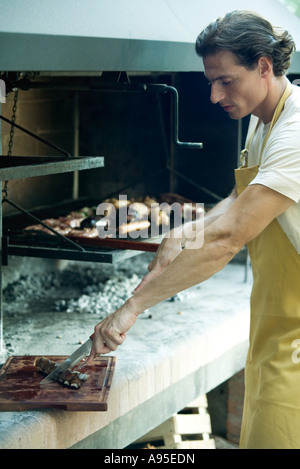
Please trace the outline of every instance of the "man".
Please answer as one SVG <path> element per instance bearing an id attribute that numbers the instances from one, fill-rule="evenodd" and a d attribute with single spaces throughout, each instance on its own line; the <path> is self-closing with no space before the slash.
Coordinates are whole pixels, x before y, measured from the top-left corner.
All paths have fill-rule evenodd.
<path id="1" fill-rule="evenodd" d="M 285 31 L 276 31 L 264 18 L 249 12 L 235 11 L 210 24 L 197 38 L 196 51 L 203 59 L 205 74 L 210 83 L 212 103 L 221 105 L 231 119 L 239 119 L 251 114 L 251 118 L 242 167 L 236 171 L 236 186 L 230 195 L 205 216 L 204 241 L 201 246 L 197 239 L 181 239 L 175 236 L 165 239 L 149 267 L 149 272 L 123 306 L 95 327 L 95 337 L 89 361 L 98 353 L 106 353 L 117 348 L 124 340 L 128 331 L 142 311 L 183 290 L 206 280 L 225 266 L 246 243 L 249 247 L 254 277 L 251 305 L 250 345 L 245 374 L 246 380 L 245 403 L 240 447 L 245 448 L 300 448 L 300 371 L 292 358 L 294 341 L 300 338 L 300 111 L 300 89 L 290 84 L 285 75 L 295 46 L 291 36 Z"/>

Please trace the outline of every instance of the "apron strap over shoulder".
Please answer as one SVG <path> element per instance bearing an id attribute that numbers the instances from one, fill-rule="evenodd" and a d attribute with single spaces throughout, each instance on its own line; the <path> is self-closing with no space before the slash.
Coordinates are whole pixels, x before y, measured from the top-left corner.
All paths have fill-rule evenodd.
<path id="1" fill-rule="evenodd" d="M 266 145 L 266 143 L 270 135 L 272 130 L 278 119 L 284 107 L 286 101 L 290 95 L 292 91 L 292 86 L 289 80 L 287 80 L 287 84 L 285 90 L 278 103 L 272 118 L 271 124 L 262 144 L 260 153 L 259 164 L 261 164 L 262 155 Z M 242 166 L 248 166 L 248 149 L 249 151 L 254 136 L 260 124 L 260 120 L 258 120 L 257 124 L 253 132 L 250 137 L 246 143 L 246 148 L 242 150 L 240 157 L 241 157 L 241 162 Z"/>

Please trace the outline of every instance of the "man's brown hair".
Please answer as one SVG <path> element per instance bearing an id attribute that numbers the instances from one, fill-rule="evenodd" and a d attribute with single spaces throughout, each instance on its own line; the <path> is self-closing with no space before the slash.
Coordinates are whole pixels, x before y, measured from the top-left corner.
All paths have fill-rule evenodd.
<path id="1" fill-rule="evenodd" d="M 231 12 L 211 23 L 198 35 L 196 42 L 196 50 L 197 54 L 203 57 L 215 54 L 223 50 L 227 50 L 233 53 L 236 57 L 239 64 L 244 66 L 250 70 L 255 69 L 260 57 L 268 57 L 272 60 L 273 66 L 273 71 L 275 76 L 280 76 L 284 75 L 290 66 L 291 59 L 292 55 L 295 51 L 295 44 L 292 37 L 289 32 L 272 26 L 267 20 L 255 13 L 248 11 L 240 11 L 236 10 Z"/>

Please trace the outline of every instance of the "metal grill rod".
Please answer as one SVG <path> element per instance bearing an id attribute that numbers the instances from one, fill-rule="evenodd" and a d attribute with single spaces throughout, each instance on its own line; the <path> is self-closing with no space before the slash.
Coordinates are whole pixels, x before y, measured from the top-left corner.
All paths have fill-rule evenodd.
<path id="1" fill-rule="evenodd" d="M 11 124 L 11 126 L 15 127 L 34 138 L 40 141 L 46 145 L 53 148 L 57 150 L 63 154 L 68 157 L 71 157 L 70 153 L 51 143 L 31 132 L 23 127 L 8 119 L 1 115 L 0 114 L 0 118 L 4 121 L 10 124 Z"/>
<path id="2" fill-rule="evenodd" d="M 50 226 L 49 226 L 42 221 L 37 217 L 32 214 L 26 210 L 10 200 L 6 197 L 2 198 L 2 202 L 6 202 L 21 212 L 25 214 L 30 217 L 49 230 L 54 234 L 78 249 L 84 252 L 86 252 L 84 248 L 65 236 L 58 232 Z"/>

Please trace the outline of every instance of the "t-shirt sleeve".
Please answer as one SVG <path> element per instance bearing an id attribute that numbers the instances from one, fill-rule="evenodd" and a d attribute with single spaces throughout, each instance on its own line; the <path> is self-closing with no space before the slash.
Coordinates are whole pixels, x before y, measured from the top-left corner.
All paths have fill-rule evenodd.
<path id="1" fill-rule="evenodd" d="M 257 175 L 250 184 L 261 184 L 274 190 L 288 197 L 298 204 L 300 197 L 300 125 L 299 121 L 300 117 L 298 113 L 298 118 L 279 126 L 278 128 L 274 127 L 273 131 L 268 140 L 262 156 L 262 161 Z"/>

